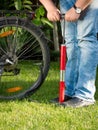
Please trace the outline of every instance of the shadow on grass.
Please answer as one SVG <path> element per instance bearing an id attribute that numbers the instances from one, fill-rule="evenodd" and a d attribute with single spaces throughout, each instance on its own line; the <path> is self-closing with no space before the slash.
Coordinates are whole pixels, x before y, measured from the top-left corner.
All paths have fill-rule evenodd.
<path id="1" fill-rule="evenodd" d="M 30 92 L 32 93 L 28 96 L 26 97 L 28 98 L 19 99 L 15 98 L 17 99 L 10 99 L 12 100 L 4 99 L 0 99 L 0 102 L 4 102 L 15 101 L 16 100 L 21 101 L 25 100 L 32 101 L 44 102 L 45 103 L 51 101 L 49 100 L 56 97 L 54 96 L 58 96 L 59 84 L 59 82 L 58 81 L 53 79 L 54 80 L 51 80 L 47 81 L 49 80 L 44 81 L 44 83 L 34 92 Z M 27 85 L 30 86 L 32 85 L 32 82 L 21 81 L 17 81 L 16 80 L 15 85 L 18 86 L 26 87 Z M 13 83 L 14 82 L 6 82 L 7 86 L 11 85 L 10 86 L 10 87 L 14 86 Z M 5 94 L 7 94 L 2 91 L 4 91 L 3 89 L 0 93 L 1 93 L 0 96 Z M 8 88 L 4 88 L 5 90 Z M 15 94 L 13 93 L 12 93 L 13 95 Z M 25 89 L 24 90 L 25 92 Z"/>
<path id="2" fill-rule="evenodd" d="M 59 78 L 58 80 L 59 75 L 57 78 L 52 78 L 54 79 L 50 78 L 50 80 L 47 76 L 47 78 L 44 82 L 39 88 L 39 89 L 26 98 L 25 100 L 32 102 L 35 101 L 41 103 L 50 103 L 50 100 L 54 98 L 59 96 Z M 97 102 L 98 100 L 98 72 L 97 70 L 96 83 L 96 89 L 95 98 Z M 21 81 L 21 84 L 32 84 L 32 82 L 30 83 L 31 82 Z M 22 101 L 24 100 L 20 100 L 18 101 Z"/>
<path id="3" fill-rule="evenodd" d="M 59 96 L 59 81 L 53 79 L 53 80 L 48 81 L 47 79 L 34 93 L 30 93 L 32 94 L 30 95 L 26 98 L 21 99 L 23 100 L 17 100 L 19 101 L 27 100 L 31 102 L 32 101 L 33 102 L 34 101 L 42 103 L 44 102 L 45 103 L 49 103 L 51 99 L 52 99 Z M 97 86 L 96 90 L 95 99 L 98 100 L 98 76 L 96 79 L 96 86 Z M 26 81 L 21 81 L 21 85 L 24 84 L 31 84 L 33 83 L 24 82 Z M 1 101 L 7 101 L 7 102 L 10 100 L 0 100 Z M 14 99 L 16 100 L 18 99 Z"/>
<path id="4" fill-rule="evenodd" d="M 30 99 L 32 102 L 34 100 L 39 102 L 42 103 L 40 102 L 49 103 L 50 101 L 50 100 L 58 96 L 59 94 L 59 82 L 56 80 L 52 80 L 54 81 L 45 81 L 42 85 L 32 96 L 28 97 L 28 101 Z"/>
<path id="5" fill-rule="evenodd" d="M 14 82 L 12 81 L 7 81 L 1 82 L 0 87 L 0 101 L 6 101 L 13 100 L 11 101 L 16 100 L 18 100 L 19 98 L 19 100 L 23 98 L 27 95 L 29 95 L 29 92 L 31 96 L 32 95 L 32 91 L 30 90 L 34 89 L 32 87 L 34 83 L 33 81 L 30 82 L 22 80 L 19 80 Z M 38 86 L 37 90 L 39 88 Z"/>

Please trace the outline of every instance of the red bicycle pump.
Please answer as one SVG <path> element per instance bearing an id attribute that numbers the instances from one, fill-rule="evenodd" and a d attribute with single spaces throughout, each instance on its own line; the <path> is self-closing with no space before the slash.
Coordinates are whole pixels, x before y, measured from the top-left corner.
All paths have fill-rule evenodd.
<path id="1" fill-rule="evenodd" d="M 60 82 L 59 86 L 60 84 L 59 89 L 59 101 L 60 103 L 64 101 L 64 97 L 65 87 L 65 74 L 66 60 L 66 47 L 63 43 L 61 46 L 60 59 Z"/>
<path id="2" fill-rule="evenodd" d="M 63 17 L 64 22 L 63 35 L 63 43 L 61 44 L 60 53 L 60 77 L 59 90 L 59 103 L 65 102 L 64 101 L 64 95 L 66 87 L 65 82 L 65 71 L 67 58 L 65 57 L 67 57 L 66 54 L 66 49 L 64 37 L 65 35 L 65 21 Z"/>

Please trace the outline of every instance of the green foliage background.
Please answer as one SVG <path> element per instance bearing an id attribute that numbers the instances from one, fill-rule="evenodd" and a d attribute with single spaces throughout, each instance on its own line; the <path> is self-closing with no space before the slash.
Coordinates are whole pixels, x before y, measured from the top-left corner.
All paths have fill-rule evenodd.
<path id="1" fill-rule="evenodd" d="M 31 19 L 34 24 L 41 27 L 41 28 L 45 34 L 49 42 L 48 41 L 50 49 L 53 54 L 50 55 L 53 57 L 55 57 L 52 55 L 56 55 L 54 56 L 56 57 L 60 56 L 58 54 L 58 50 L 56 54 L 55 52 L 56 51 L 55 49 L 55 42 L 54 42 L 55 40 L 53 39 L 54 31 L 53 32 L 54 27 L 53 23 L 48 20 L 46 16 L 46 12 L 44 8 L 39 2 L 39 0 L 9 0 L 11 1 L 5 0 L 0 0 L 0 9 L 3 10 L 19 10 L 17 11 L 26 10 L 32 12 L 34 12 L 34 17 Z"/>

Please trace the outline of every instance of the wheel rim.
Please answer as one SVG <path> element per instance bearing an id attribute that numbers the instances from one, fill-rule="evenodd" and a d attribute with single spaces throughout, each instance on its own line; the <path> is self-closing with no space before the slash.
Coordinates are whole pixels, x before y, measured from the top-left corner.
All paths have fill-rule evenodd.
<path id="1" fill-rule="evenodd" d="M 39 82 L 39 86 L 40 85 L 42 73 L 43 67 L 44 69 L 44 64 L 43 53 L 40 45 L 39 42 L 36 37 L 31 34 L 28 30 L 22 27 L 14 26 L 5 27 L 7 26 L 0 28 L 0 76 L 0 98 L 10 99 L 13 98 L 21 97 L 30 91 L 32 91 L 33 90 L 35 86 L 34 84 L 38 82 Z"/>

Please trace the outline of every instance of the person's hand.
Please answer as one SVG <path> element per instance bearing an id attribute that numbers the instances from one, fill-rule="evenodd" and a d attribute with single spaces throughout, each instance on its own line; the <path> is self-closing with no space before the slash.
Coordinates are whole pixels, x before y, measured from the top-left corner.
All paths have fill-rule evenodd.
<path id="1" fill-rule="evenodd" d="M 52 10 L 47 12 L 47 18 L 51 21 L 59 21 L 60 19 L 60 11 L 59 10 L 55 8 L 55 9 Z"/>
<path id="2" fill-rule="evenodd" d="M 80 16 L 80 14 L 76 13 L 74 8 L 73 7 L 67 11 L 65 15 L 65 20 L 69 22 L 73 22 L 78 20 Z"/>

